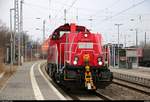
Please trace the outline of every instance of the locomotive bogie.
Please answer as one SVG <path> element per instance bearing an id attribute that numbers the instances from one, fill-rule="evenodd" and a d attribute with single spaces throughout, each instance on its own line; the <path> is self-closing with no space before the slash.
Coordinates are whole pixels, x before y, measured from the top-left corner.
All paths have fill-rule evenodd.
<path id="1" fill-rule="evenodd" d="M 62 72 L 57 73 L 56 70 L 56 65 L 50 64 L 49 65 L 49 69 L 48 67 L 49 71 L 48 74 L 54 79 L 56 80 L 57 78 L 57 82 L 61 82 L 60 81 L 65 83 L 69 81 L 74 82 L 79 82 L 81 84 L 85 83 L 84 82 L 84 76 L 85 70 L 83 66 L 73 67 L 75 66 L 66 66 L 66 68 L 64 68 Z M 99 68 L 91 67 L 92 70 L 90 70 L 92 75 L 93 81 L 97 87 L 102 86 L 102 82 L 104 84 L 105 82 L 105 86 L 109 85 L 113 78 L 112 76 L 112 72 L 110 72 L 110 70 L 105 67 L 101 68 Z M 62 73 L 64 74 L 59 74 Z M 56 75 L 57 74 L 59 75 Z"/>

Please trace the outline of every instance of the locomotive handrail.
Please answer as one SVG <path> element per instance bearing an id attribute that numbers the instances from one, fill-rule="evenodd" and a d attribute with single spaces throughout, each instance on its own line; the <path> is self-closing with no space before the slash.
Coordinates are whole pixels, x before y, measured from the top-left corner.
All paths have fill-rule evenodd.
<path id="1" fill-rule="evenodd" d="M 55 48 L 56 46 L 56 60 L 57 72 L 57 74 L 59 70 L 58 69 L 58 49 L 56 44 Z"/>

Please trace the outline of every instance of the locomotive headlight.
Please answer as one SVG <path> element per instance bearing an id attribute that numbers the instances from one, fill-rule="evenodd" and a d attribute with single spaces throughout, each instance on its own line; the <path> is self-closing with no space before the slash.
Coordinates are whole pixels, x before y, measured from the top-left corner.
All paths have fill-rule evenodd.
<path id="1" fill-rule="evenodd" d="M 102 62 L 102 58 L 100 57 L 98 57 L 97 62 L 98 60 L 98 65 L 102 65 L 103 63 Z"/>
<path id="2" fill-rule="evenodd" d="M 73 64 L 76 65 L 78 61 L 78 57 L 76 55 L 74 58 Z"/>
<path id="3" fill-rule="evenodd" d="M 73 61 L 73 64 L 76 65 L 77 63 L 77 61 Z"/>
<path id="4" fill-rule="evenodd" d="M 87 37 L 88 35 L 89 34 L 84 34 L 84 37 Z"/>
<path id="5" fill-rule="evenodd" d="M 102 65 L 102 61 L 99 61 L 98 64 L 101 65 Z"/>

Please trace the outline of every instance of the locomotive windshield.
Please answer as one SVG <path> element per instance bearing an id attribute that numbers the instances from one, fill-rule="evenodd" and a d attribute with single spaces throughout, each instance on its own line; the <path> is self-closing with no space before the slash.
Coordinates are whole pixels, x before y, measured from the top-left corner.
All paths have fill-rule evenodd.
<path id="1" fill-rule="evenodd" d="M 79 45 L 78 46 L 81 50 L 82 48 L 85 49 L 92 49 L 93 47 L 93 43 L 89 42 L 81 42 L 77 44 Z"/>

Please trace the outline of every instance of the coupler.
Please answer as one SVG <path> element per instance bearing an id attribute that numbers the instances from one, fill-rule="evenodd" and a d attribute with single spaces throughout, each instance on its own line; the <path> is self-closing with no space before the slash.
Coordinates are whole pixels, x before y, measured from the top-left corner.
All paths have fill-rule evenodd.
<path id="1" fill-rule="evenodd" d="M 96 90 L 96 87 L 93 82 L 92 75 L 90 70 L 90 66 L 88 65 L 86 65 L 85 68 L 85 87 L 89 90 Z"/>

